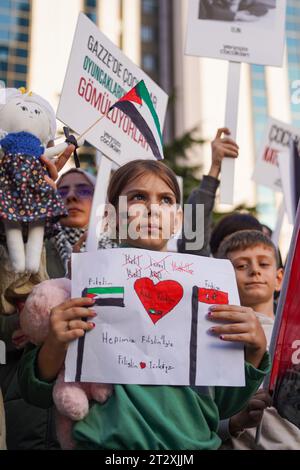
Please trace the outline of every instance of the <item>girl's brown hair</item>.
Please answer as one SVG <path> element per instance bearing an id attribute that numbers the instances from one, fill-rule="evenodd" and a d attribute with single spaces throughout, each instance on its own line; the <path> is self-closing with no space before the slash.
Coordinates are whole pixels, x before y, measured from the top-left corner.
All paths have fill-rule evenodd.
<path id="1" fill-rule="evenodd" d="M 180 190 L 176 176 L 174 172 L 162 162 L 154 160 L 144 160 L 140 159 L 129 162 L 122 166 L 113 174 L 108 187 L 108 202 L 117 208 L 118 204 L 118 199 L 126 185 L 135 179 L 147 173 L 151 173 L 159 177 L 167 184 L 174 194 L 178 204 L 180 204 L 181 198 Z"/>

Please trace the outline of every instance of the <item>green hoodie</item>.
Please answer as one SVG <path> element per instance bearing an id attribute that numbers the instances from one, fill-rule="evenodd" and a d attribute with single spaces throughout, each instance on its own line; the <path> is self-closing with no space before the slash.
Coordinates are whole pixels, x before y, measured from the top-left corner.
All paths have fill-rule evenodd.
<path id="1" fill-rule="evenodd" d="M 73 431 L 73 437 L 77 445 L 77 449 L 134 450 L 185 450 L 216 449 L 220 447 L 221 441 L 217 434 L 220 419 L 225 419 L 235 414 L 243 408 L 251 396 L 259 387 L 264 377 L 270 371 L 270 359 L 267 352 L 258 369 L 245 362 L 246 387 L 207 387 L 163 386 L 115 385 L 113 394 L 104 405 L 92 402 L 88 415 L 81 421 L 74 424 Z M 23 398 L 31 404 L 44 408 L 48 408 L 53 404 L 52 395 L 53 383 L 49 383 L 38 380 L 36 364 L 39 347 L 27 351 L 24 355 L 19 368 L 19 382 Z"/>

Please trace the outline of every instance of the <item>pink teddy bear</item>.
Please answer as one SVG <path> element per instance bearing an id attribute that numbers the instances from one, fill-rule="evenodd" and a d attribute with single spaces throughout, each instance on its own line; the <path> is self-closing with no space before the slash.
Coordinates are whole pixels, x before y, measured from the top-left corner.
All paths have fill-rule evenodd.
<path id="1" fill-rule="evenodd" d="M 100 403 L 104 403 L 111 395 L 113 390 L 112 385 L 108 384 L 89 383 L 79 382 L 64 382 L 64 377 L 65 369 L 62 368 L 57 378 L 53 391 L 53 399 L 57 410 L 56 419 L 57 438 L 60 444 L 63 449 L 72 449 L 76 446 L 72 438 L 72 432 L 73 422 L 81 420 L 88 414 L 89 408 L 89 400 L 93 399 Z M 22 330 L 29 338 L 32 343 L 38 345 L 43 343 L 48 334 L 49 328 L 49 321 L 51 309 L 70 298 L 71 294 L 71 280 L 64 278 L 45 281 L 35 286 L 25 303 L 24 308 L 20 317 L 20 323 Z"/>

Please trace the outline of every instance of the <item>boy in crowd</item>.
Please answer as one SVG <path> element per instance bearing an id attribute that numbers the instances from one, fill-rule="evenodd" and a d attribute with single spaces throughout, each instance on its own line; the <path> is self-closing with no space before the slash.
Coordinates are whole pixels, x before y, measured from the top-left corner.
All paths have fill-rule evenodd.
<path id="1" fill-rule="evenodd" d="M 275 317 L 274 304 L 274 293 L 280 291 L 283 275 L 283 269 L 278 267 L 278 252 L 271 240 L 260 231 L 252 230 L 244 230 L 235 233 L 226 238 L 219 247 L 218 257 L 228 259 L 232 262 L 236 275 L 241 305 L 249 309 L 254 310 L 262 325 L 269 345 Z M 290 422 L 281 417 L 271 405 L 271 398 L 267 392 L 260 389 L 249 402 L 246 408 L 228 420 L 221 422 L 220 435 L 225 443 L 226 448 L 245 450 L 261 449 L 270 450 L 300 450 L 300 430 Z M 255 443 L 255 428 L 263 418 L 261 436 L 258 443 Z"/>

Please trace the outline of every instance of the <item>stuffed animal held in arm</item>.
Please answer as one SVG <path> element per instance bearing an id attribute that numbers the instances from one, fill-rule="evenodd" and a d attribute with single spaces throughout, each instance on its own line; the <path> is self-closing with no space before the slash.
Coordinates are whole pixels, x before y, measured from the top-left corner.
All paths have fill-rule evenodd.
<path id="1" fill-rule="evenodd" d="M 9 88 L 4 90 L 4 97 L 0 104 L 0 144 L 1 148 L 0 167 L 0 219 L 4 227 L 7 247 L 13 270 L 18 273 L 27 272 L 36 273 L 39 267 L 44 236 L 51 236 L 54 223 L 67 214 L 62 199 L 44 178 L 47 173 L 46 167 L 40 159 L 41 155 L 49 157 L 57 154 L 67 147 L 65 143 L 45 150 L 50 141 L 54 139 L 56 131 L 56 120 L 54 111 L 50 104 L 39 95 L 32 93 L 26 93 L 22 90 Z M 23 229 L 28 226 L 28 235 L 26 247 L 23 241 Z"/>
<path id="2" fill-rule="evenodd" d="M 82 420 L 88 413 L 89 409 L 89 400 L 93 399 L 100 403 L 104 403 L 111 395 L 113 390 L 112 385 L 107 384 L 76 382 L 68 383 L 64 381 L 64 369 L 63 367 L 58 376 L 53 391 L 53 398 L 57 410 L 56 423 L 57 436 L 61 446 L 64 449 L 72 449 L 75 445 L 72 439 L 72 429 L 74 421 Z M 24 308 L 20 316 L 20 323 L 23 333 L 28 336 L 33 344 L 39 345 L 44 342 L 48 334 L 51 309 L 70 298 L 71 294 L 71 280 L 64 278 L 45 281 L 34 287 L 31 293 L 26 300 Z"/>

